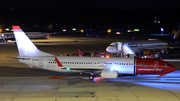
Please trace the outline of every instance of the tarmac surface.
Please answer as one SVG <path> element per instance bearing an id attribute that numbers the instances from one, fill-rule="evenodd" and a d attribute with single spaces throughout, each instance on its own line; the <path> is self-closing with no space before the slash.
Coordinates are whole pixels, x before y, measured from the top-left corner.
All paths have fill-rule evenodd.
<path id="1" fill-rule="evenodd" d="M 0 101 L 70 101 L 68 100 L 75 101 L 122 101 L 180 101 L 180 61 L 169 61 L 169 63 L 175 66 L 178 70 L 164 76 L 159 80 L 156 79 L 158 75 L 139 75 L 141 76 L 133 75 L 119 75 L 118 79 L 109 80 L 103 79 L 99 77 L 95 78 L 94 81 L 88 81 L 88 74 L 68 73 L 55 72 L 39 69 L 34 67 L 30 67 L 24 64 L 20 63 L 15 59 L 10 58 L 6 58 L 6 56 L 16 57 L 18 55 L 18 51 L 15 44 L 0 44 L 0 91 Z M 113 41 L 113 39 L 85 37 L 69 37 L 65 36 L 55 37 L 52 36 L 49 40 L 33 40 L 39 49 L 46 52 L 56 55 L 78 53 L 77 48 L 79 48 L 83 52 L 105 52 L 106 47 Z"/>

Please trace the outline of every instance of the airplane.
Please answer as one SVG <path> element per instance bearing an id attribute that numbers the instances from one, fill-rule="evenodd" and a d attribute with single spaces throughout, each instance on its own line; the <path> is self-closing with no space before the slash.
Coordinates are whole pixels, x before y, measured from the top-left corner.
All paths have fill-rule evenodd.
<path id="1" fill-rule="evenodd" d="M 131 54 L 139 53 L 145 49 L 154 50 L 161 50 L 166 51 L 167 48 L 172 48 L 177 45 L 179 44 L 179 40 L 176 38 L 179 36 L 180 32 L 179 27 L 180 29 L 180 24 L 178 25 L 177 25 L 175 29 L 172 32 L 173 36 L 174 35 L 173 39 L 169 40 L 156 40 L 158 39 L 151 40 L 135 41 L 128 41 L 124 42 L 120 41 L 112 42 L 106 49 L 107 52 L 112 53 L 117 53 L 117 57 L 119 54 L 120 53 L 125 53 L 126 55 Z"/>
<path id="2" fill-rule="evenodd" d="M 54 21 L 51 21 L 47 27 L 43 32 L 26 32 L 27 36 L 31 39 L 43 39 L 41 38 L 45 39 L 49 38 L 51 34 L 52 36 L 53 33 L 52 28 L 53 30 L 53 25 Z M 7 44 L 6 40 L 14 39 L 14 35 L 13 32 L 9 32 L 7 33 L 0 33 L 0 40 L 3 40 L 5 44 L 6 42 Z"/>
<path id="3" fill-rule="evenodd" d="M 78 57 L 72 56 L 57 56 L 39 50 L 34 44 L 27 36 L 19 26 L 14 25 L 12 26 L 19 54 L 17 57 L 8 57 L 10 58 L 14 58 L 18 60 L 20 62 L 28 65 L 31 66 L 48 70 L 52 71 L 61 72 L 69 72 L 86 73 L 90 74 L 89 76 L 89 80 L 93 80 L 94 78 L 95 77 L 99 75 L 101 78 L 110 79 L 115 79 L 117 78 L 119 74 L 156 74 L 158 75 L 157 79 L 160 79 L 160 76 L 165 76 L 165 74 L 175 71 L 176 69 L 175 67 L 162 60 L 150 59 L 134 58 L 126 58 L 112 57 L 108 58 L 102 57 L 83 57 L 76 56 Z"/>

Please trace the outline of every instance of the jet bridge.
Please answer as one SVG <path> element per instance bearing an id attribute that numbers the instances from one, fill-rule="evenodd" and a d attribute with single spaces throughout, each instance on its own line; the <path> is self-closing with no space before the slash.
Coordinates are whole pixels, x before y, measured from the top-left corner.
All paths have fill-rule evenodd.
<path id="1" fill-rule="evenodd" d="M 131 55 L 132 57 L 131 53 L 132 55 L 133 53 L 133 57 L 135 52 L 128 46 L 128 43 L 118 42 L 116 42 L 116 46 L 117 50 L 121 51 L 121 52 L 126 54 L 127 55 Z"/>
<path id="2" fill-rule="evenodd" d="M 134 54 L 135 53 L 128 45 L 128 43 L 124 43 L 123 46 L 123 52 L 126 54 Z"/>
<path id="3" fill-rule="evenodd" d="M 107 47 L 106 50 L 108 52 L 113 53 L 117 53 L 117 57 L 121 52 L 121 57 L 123 52 L 124 53 L 127 55 L 129 55 L 127 54 L 132 55 L 132 53 L 134 57 L 134 53 L 135 53 L 129 45 L 128 43 L 120 42 L 114 42 L 110 44 L 111 45 Z"/>

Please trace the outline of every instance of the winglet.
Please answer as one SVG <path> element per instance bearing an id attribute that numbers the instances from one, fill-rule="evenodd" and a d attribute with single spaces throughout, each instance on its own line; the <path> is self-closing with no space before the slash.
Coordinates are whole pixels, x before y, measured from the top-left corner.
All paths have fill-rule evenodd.
<path id="1" fill-rule="evenodd" d="M 173 39 L 179 38 L 178 37 L 180 34 L 180 24 L 178 24 L 172 32 L 173 36 L 174 34 Z"/>
<path id="2" fill-rule="evenodd" d="M 59 67 L 63 67 L 63 66 L 57 58 L 55 56 L 55 61 L 57 62 L 58 66 Z"/>
<path id="3" fill-rule="evenodd" d="M 82 56 L 82 54 L 80 50 L 79 51 L 79 47 L 78 50 L 79 56 Z"/>
<path id="4" fill-rule="evenodd" d="M 22 29 L 18 26 L 14 25 L 12 26 L 13 30 L 20 30 Z"/>

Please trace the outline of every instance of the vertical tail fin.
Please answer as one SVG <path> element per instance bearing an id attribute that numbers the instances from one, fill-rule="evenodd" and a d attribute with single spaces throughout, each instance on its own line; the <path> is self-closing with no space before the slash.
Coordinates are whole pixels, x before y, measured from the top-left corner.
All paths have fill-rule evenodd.
<path id="1" fill-rule="evenodd" d="M 177 39 L 178 35 L 179 37 L 180 31 L 180 24 L 178 24 L 172 32 L 173 36 L 174 34 L 173 39 Z"/>
<path id="2" fill-rule="evenodd" d="M 47 32 L 53 32 L 53 26 L 54 20 L 52 20 L 44 31 Z"/>
<path id="3" fill-rule="evenodd" d="M 27 36 L 21 29 L 19 26 L 12 26 L 14 34 L 16 41 L 17 47 L 19 52 L 19 56 L 21 57 L 25 57 L 38 56 L 55 56 L 48 53 L 43 52 L 39 50 L 38 49 Z"/>

